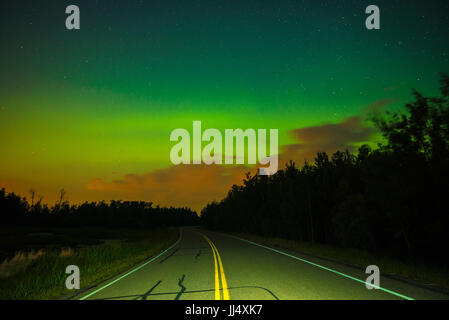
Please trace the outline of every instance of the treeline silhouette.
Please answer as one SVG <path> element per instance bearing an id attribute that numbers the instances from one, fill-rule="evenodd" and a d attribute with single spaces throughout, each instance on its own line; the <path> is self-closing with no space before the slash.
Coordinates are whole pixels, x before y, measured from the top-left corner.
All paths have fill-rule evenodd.
<path id="1" fill-rule="evenodd" d="M 165 226 L 198 225 L 199 221 L 197 213 L 188 208 L 161 207 L 159 206 L 153 207 L 153 202 L 135 201 L 88 202 L 78 205 L 71 205 L 66 201 L 62 201 L 63 196 L 65 192 L 61 192 L 61 201 L 53 206 L 49 207 L 40 200 L 36 203 L 28 203 L 27 199 L 14 193 L 8 193 L 4 188 L 0 190 L 0 217 L 2 226 L 13 227 L 76 227 L 91 226 L 137 228 L 147 228 Z M 34 201 L 34 192 L 31 190 L 32 197 Z"/>
<path id="2" fill-rule="evenodd" d="M 407 113 L 387 113 L 370 116 L 386 140 L 374 150 L 366 145 L 359 148 L 356 154 L 338 151 L 329 157 L 325 152 L 319 152 L 312 163 L 307 162 L 299 169 L 292 161 L 272 176 L 247 175 L 241 186 L 234 185 L 225 198 L 219 202 L 209 203 L 201 212 L 202 224 L 209 228 L 226 231 L 242 232 L 265 236 L 321 243 L 362 249 L 373 253 L 398 257 L 404 260 L 430 262 L 449 265 L 449 142 L 449 77 L 443 74 L 441 78 L 441 97 L 428 98 L 414 90 L 415 101 L 406 105 Z"/>

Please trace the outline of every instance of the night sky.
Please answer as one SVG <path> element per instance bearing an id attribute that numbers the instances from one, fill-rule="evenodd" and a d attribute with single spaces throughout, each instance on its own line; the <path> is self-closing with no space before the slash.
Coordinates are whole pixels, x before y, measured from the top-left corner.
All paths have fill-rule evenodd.
<path id="1" fill-rule="evenodd" d="M 70 203 L 115 199 L 130 200 L 150 200 L 163 205 L 188 205 L 198 210 L 210 200 L 223 198 L 232 183 L 238 183 L 248 168 L 233 166 L 173 166 L 170 162 L 170 132 L 177 128 L 191 129 L 193 120 L 202 120 L 203 128 L 254 128 L 279 129 L 280 161 L 295 160 L 299 165 L 318 151 L 352 150 L 364 143 L 374 144 L 380 138 L 366 118 L 371 111 L 400 110 L 412 99 L 412 87 L 429 96 L 438 94 L 440 72 L 449 73 L 449 4 L 448 0 L 410 1 L 310 0 L 278 1 L 193 1 L 107 0 L 39 1 L 5 0 L 1 2 L 0 41 L 0 186 L 26 196 L 30 187 L 45 197 L 43 202 L 54 203 L 60 188 L 65 188 Z M 381 30 L 365 29 L 365 8 L 372 3 L 380 7 L 381 14 Z M 71 4 L 79 5 L 81 13 L 81 30 L 67 30 L 65 8 Z"/>

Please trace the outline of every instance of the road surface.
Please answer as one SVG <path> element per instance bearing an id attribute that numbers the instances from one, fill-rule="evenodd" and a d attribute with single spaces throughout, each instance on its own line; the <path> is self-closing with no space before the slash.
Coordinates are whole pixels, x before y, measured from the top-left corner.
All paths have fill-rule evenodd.
<path id="1" fill-rule="evenodd" d="M 320 259 L 284 250 L 269 248 L 227 235 L 195 228 L 182 228 L 178 242 L 164 252 L 139 266 L 79 294 L 75 299 L 138 300 L 253 300 L 350 299 L 385 299 L 389 300 L 402 299 L 449 299 L 448 295 L 381 276 L 379 288 L 368 290 L 365 283 L 367 275 L 361 270 Z"/>

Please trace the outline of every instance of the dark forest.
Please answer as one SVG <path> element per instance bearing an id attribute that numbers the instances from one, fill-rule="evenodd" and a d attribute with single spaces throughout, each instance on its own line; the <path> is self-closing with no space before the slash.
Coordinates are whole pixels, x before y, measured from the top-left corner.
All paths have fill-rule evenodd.
<path id="1" fill-rule="evenodd" d="M 449 79 L 447 75 L 441 75 L 441 97 L 426 97 L 414 90 L 415 100 L 406 105 L 406 113 L 388 113 L 372 116 L 372 120 L 385 139 L 375 150 L 364 144 L 355 155 L 347 151 L 338 151 L 331 155 L 319 151 L 313 162 L 307 162 L 300 168 L 292 161 L 272 176 L 247 175 L 241 186 L 234 185 L 225 198 L 219 202 L 209 203 L 201 212 L 202 223 L 207 227 L 218 230 L 249 233 L 263 236 L 321 243 L 361 249 L 371 252 L 398 257 L 406 261 L 422 261 L 449 264 L 447 245 L 449 241 L 449 127 Z"/>

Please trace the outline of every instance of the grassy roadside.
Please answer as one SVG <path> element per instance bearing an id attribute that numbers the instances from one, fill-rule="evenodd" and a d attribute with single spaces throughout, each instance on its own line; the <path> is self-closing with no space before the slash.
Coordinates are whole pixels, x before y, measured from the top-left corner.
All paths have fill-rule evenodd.
<path id="1" fill-rule="evenodd" d="M 80 279 L 82 288 L 106 279 L 115 274 L 125 270 L 168 247 L 178 239 L 179 233 L 178 228 L 160 228 L 149 230 L 120 230 L 109 236 L 107 240 L 95 245 L 84 245 L 73 247 L 52 247 L 34 252 L 19 253 L 13 258 L 3 262 L 0 267 L 4 274 L 0 278 L 0 299 L 55 299 L 61 296 L 73 293 L 75 291 L 66 289 L 65 281 L 68 276 L 65 272 L 67 265 L 77 265 L 80 270 Z M 12 274 L 5 271 L 11 267 L 15 270 Z"/>
<path id="2" fill-rule="evenodd" d="M 228 232 L 228 234 L 276 248 L 286 249 L 338 262 L 356 267 L 365 270 L 366 266 L 376 264 L 380 269 L 382 274 L 391 276 L 397 279 L 400 279 L 428 287 L 432 289 L 442 290 L 449 293 L 449 279 L 447 276 L 449 270 L 420 264 L 411 264 L 389 257 L 375 255 L 361 250 L 348 248 L 342 248 L 328 245 L 313 243 L 292 241 L 278 238 L 270 238 L 249 234 Z"/>

